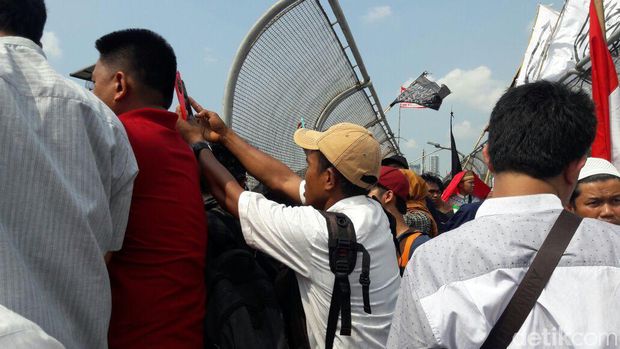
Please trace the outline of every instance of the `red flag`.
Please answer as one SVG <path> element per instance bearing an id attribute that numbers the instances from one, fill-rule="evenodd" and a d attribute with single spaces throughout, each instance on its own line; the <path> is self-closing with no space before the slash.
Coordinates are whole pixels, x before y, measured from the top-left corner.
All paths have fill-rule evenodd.
<path id="1" fill-rule="evenodd" d="M 589 40 L 592 69 L 592 95 L 595 106 L 598 125 L 595 139 L 592 146 L 592 157 L 604 158 L 612 162 L 616 167 L 620 167 L 620 91 L 618 87 L 618 79 L 614 64 L 599 22 L 594 0 L 591 0 L 589 14 L 590 27 Z"/>
<path id="2" fill-rule="evenodd" d="M 441 198 L 445 202 L 447 202 L 451 196 L 458 193 L 458 185 L 467 172 L 468 171 L 462 171 L 455 175 L 449 184 L 444 191 Z M 482 200 L 483 200 L 487 197 L 491 190 L 489 186 L 480 179 L 477 174 L 472 171 L 474 178 L 474 191 L 472 195 Z"/>

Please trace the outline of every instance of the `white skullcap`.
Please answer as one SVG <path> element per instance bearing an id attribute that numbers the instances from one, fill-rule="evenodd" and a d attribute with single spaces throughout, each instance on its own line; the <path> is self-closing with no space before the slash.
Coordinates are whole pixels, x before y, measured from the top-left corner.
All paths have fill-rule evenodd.
<path id="1" fill-rule="evenodd" d="M 581 180 L 591 176 L 598 175 L 606 174 L 614 176 L 620 178 L 620 173 L 616 167 L 607 160 L 600 158 L 588 157 L 585 164 L 581 170 L 579 175 L 578 180 Z"/>

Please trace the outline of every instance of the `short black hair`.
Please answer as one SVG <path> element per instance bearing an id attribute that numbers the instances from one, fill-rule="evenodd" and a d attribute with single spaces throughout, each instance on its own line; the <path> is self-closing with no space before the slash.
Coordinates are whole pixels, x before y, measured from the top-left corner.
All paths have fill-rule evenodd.
<path id="1" fill-rule="evenodd" d="M 227 148 L 222 145 L 218 143 L 210 143 L 212 153 L 216 159 L 235 179 L 239 184 L 247 180 L 247 170 L 243 165 Z M 205 178 L 201 174 L 200 181 L 200 186 L 202 194 L 209 193 L 208 185 Z"/>
<path id="2" fill-rule="evenodd" d="M 403 214 L 404 216 L 407 212 L 407 205 L 406 201 L 394 193 L 395 201 L 395 205 L 399 213 Z M 384 186 L 377 183 L 375 186 L 379 191 L 381 196 L 385 194 L 390 189 L 385 187 Z"/>
<path id="3" fill-rule="evenodd" d="M 594 175 L 579 180 L 571 196 L 570 203 L 574 208 L 575 204 L 575 200 L 579 197 L 581 193 L 580 184 L 585 183 L 599 182 L 606 181 L 612 179 L 620 180 L 620 178 L 614 175 L 608 174 L 600 174 Z"/>
<path id="4" fill-rule="evenodd" d="M 507 172 L 515 172 L 525 174 L 538 179 L 547 179 L 559 175 L 568 164 L 584 156 L 594 139 L 596 126 L 593 103 L 588 95 L 581 91 L 574 91 L 560 83 L 541 81 L 509 89 L 499 100 L 492 111 L 489 126 L 488 149 L 492 166 L 496 173 Z"/>
<path id="5" fill-rule="evenodd" d="M 161 106 L 166 109 L 170 108 L 172 102 L 177 70 L 177 63 L 174 51 L 168 42 L 158 34 L 146 29 L 127 29 L 113 32 L 103 36 L 96 41 L 95 45 L 100 54 L 101 60 L 107 63 L 120 64 L 134 74 L 136 79 L 142 84 L 161 94 Z"/>
<path id="6" fill-rule="evenodd" d="M 43 0 L 0 0 L 0 31 L 4 31 L 8 34 L 24 37 L 33 41 L 40 46 L 47 15 L 45 4 Z"/>
<path id="7" fill-rule="evenodd" d="M 338 178 L 338 182 L 340 185 L 341 192 L 347 197 L 362 195 L 368 195 L 369 190 L 363 188 L 356 185 L 351 182 L 339 172 L 336 168 L 321 152 L 317 150 L 319 161 L 319 170 L 322 172 L 326 170 L 331 167 L 333 168 L 335 173 Z"/>
<path id="8" fill-rule="evenodd" d="M 425 173 L 421 175 L 421 177 L 425 182 L 430 183 L 436 184 L 439 189 L 440 193 L 444 191 L 444 185 L 440 178 L 430 173 Z"/>

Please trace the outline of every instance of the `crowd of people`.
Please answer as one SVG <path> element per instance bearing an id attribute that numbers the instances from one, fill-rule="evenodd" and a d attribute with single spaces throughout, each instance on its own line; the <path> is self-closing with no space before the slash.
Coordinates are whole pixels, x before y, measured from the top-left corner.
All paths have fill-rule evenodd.
<path id="1" fill-rule="evenodd" d="M 92 73 L 92 93 L 57 73 L 47 62 L 40 43 L 47 14 L 43 0 L 0 0 L 0 301 L 0 348 L 478 348 L 495 335 L 496 326 L 521 283 L 555 223 L 567 211 L 581 220 L 547 283 L 511 337 L 513 347 L 620 347 L 620 171 L 606 160 L 587 157 L 597 129 L 591 97 L 557 83 L 537 82 L 506 90 L 490 114 L 488 143 L 482 152 L 494 179 L 491 189 L 470 169 L 445 179 L 412 171 L 403 155 L 382 158 L 380 145 L 366 128 L 350 123 L 339 123 L 322 132 L 303 128 L 291 131 L 292 140 L 306 153 L 307 167 L 302 176 L 241 138 L 218 115 L 190 99 L 197 120 L 188 122 L 169 110 L 172 106 L 177 67 L 174 49 L 159 35 L 148 29 L 126 29 L 107 34 L 93 42 L 100 55 Z M 247 173 L 259 181 L 261 190 L 245 188 Z M 531 344 L 545 332 L 557 335 Z M 595 344 L 583 341 L 592 333 Z"/>

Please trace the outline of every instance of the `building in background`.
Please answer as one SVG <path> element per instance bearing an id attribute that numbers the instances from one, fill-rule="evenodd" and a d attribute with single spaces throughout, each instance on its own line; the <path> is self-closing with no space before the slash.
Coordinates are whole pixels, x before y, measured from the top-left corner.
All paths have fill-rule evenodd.
<path id="1" fill-rule="evenodd" d="M 421 164 L 417 163 L 419 164 L 410 164 L 410 168 L 416 173 L 419 174 L 423 173 L 421 171 Z"/>
<path id="2" fill-rule="evenodd" d="M 430 171 L 432 174 L 439 175 L 439 156 L 437 155 L 433 155 L 431 156 L 430 157 Z"/>

